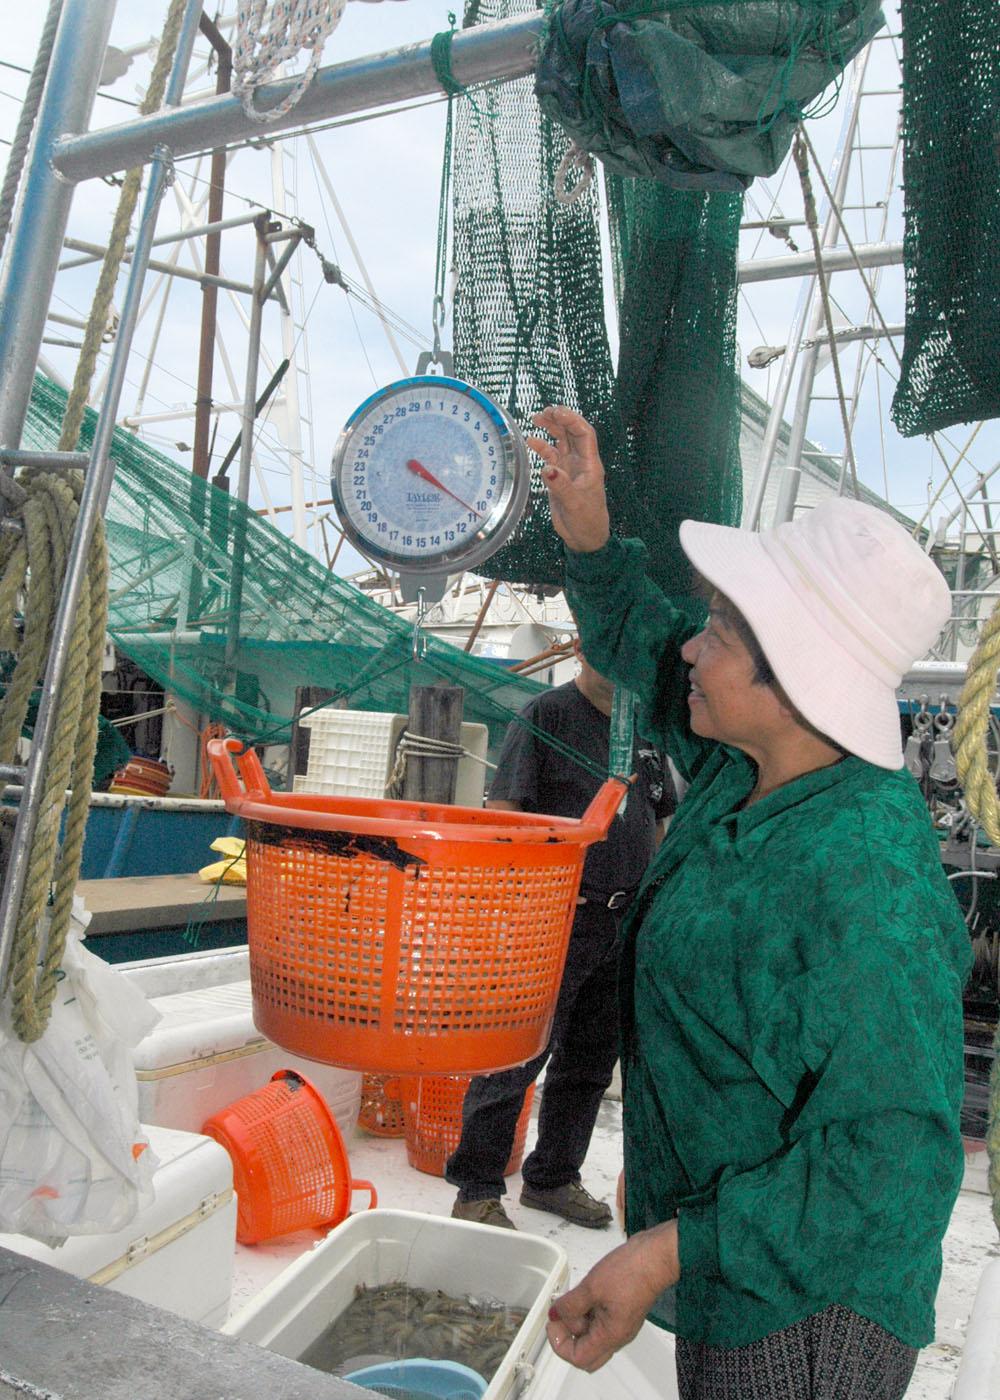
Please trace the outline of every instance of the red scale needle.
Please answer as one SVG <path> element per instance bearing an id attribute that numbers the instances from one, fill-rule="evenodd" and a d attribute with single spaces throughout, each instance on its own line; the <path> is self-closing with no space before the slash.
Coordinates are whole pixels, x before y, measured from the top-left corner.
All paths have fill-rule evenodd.
<path id="1" fill-rule="evenodd" d="M 417 459 L 409 459 L 406 463 L 407 469 L 437 489 L 443 492 L 455 500 L 471 513 L 481 519 L 482 514 L 441 482 L 425 467 Z"/>

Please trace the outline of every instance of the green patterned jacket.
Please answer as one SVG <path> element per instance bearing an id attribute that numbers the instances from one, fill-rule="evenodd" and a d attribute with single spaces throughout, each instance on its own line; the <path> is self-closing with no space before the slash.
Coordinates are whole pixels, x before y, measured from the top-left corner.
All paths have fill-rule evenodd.
<path id="1" fill-rule="evenodd" d="M 963 1090 L 962 987 L 971 966 L 970 940 L 940 863 L 937 842 L 917 785 L 907 772 L 883 770 L 855 757 L 798 778 L 742 811 L 757 771 L 741 752 L 695 736 L 687 725 L 687 670 L 677 654 L 692 627 L 644 575 L 642 543 L 614 539 L 594 554 L 567 555 L 567 591 L 591 665 L 639 694 L 641 731 L 664 746 L 690 785 L 623 929 L 621 989 L 628 1233 L 678 1216 L 682 1279 L 655 1305 L 651 1319 L 688 1338 L 722 1346 L 743 1346 L 837 1302 L 869 1318 L 912 1347 L 932 1341 L 941 1245 L 964 1169 L 958 1118 Z"/>

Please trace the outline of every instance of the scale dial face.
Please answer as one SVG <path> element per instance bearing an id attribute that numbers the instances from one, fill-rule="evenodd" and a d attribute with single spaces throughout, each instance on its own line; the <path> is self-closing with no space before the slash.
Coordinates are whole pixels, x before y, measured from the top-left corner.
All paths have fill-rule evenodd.
<path id="1" fill-rule="evenodd" d="M 475 567 L 501 546 L 516 526 L 528 497 L 529 471 L 526 449 L 520 434 L 501 409 L 473 387 L 451 377 L 417 376 L 388 385 L 366 400 L 347 421 L 334 454 L 331 487 L 344 533 L 367 555 L 405 575 L 448 574 Z"/>

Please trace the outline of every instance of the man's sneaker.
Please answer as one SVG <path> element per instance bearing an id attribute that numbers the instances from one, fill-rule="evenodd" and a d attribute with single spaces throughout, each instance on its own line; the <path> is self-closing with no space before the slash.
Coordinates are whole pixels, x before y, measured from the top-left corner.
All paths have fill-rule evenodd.
<path id="1" fill-rule="evenodd" d="M 517 1228 L 505 1211 L 499 1198 L 466 1201 L 456 1200 L 453 1206 L 451 1214 L 453 1218 L 513 1230 Z"/>
<path id="2" fill-rule="evenodd" d="M 577 1181 L 555 1188 L 534 1188 L 524 1184 L 520 1198 L 521 1205 L 561 1216 L 572 1223 L 589 1228 L 604 1228 L 611 1224 L 612 1215 L 608 1206 L 594 1197 Z"/>

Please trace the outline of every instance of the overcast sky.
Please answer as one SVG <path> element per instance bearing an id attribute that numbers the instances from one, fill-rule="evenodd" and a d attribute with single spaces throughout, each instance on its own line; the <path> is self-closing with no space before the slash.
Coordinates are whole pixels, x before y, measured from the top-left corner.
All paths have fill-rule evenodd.
<path id="1" fill-rule="evenodd" d="M 434 104 L 389 117 L 324 132 L 317 137 L 322 159 L 381 298 L 407 321 L 429 333 L 444 107 Z M 328 496 L 328 464 L 337 433 L 351 410 L 377 386 L 399 376 L 399 367 L 374 316 L 321 279 L 317 259 L 306 251 L 301 264 L 317 491 Z M 156 414 L 187 406 L 193 401 L 200 297 L 196 284 L 173 282 L 153 371 L 145 369 L 160 306 L 152 273 L 145 284 L 151 303 L 138 332 L 121 414 Z M 906 443 L 889 428 L 885 442 L 878 423 L 887 424 L 894 358 L 883 344 L 879 353 L 887 370 L 866 374 L 856 450 L 864 480 L 909 513 L 918 515 L 944 471 L 934 450 L 923 438 Z M 325 49 L 325 64 L 423 39 L 446 27 L 449 5 L 432 0 L 386 0 L 376 4 L 352 2 Z M 318 249 L 358 281 L 361 275 L 304 140 L 286 143 L 285 173 L 298 187 L 286 195 L 285 209 L 315 226 Z M 757 345 L 786 343 L 799 284 L 769 283 L 741 297 L 740 334 L 741 369 L 749 385 L 767 397 L 777 381 L 780 361 L 763 371 L 748 368 L 746 355 Z M 866 99 L 862 142 L 873 145 L 889 140 L 895 118 L 898 73 L 890 44 L 876 45 L 868 86 L 893 90 L 893 95 Z M 226 214 L 241 212 L 252 199 L 273 207 L 272 160 L 266 149 L 235 154 L 228 173 Z M 4 64 L 30 67 L 47 4 L 42 0 L 4 8 Z M 158 34 L 168 0 L 120 0 L 111 42 L 126 49 Z M 75 201 L 70 230 L 76 237 L 104 242 L 118 191 L 94 180 Z M 122 121 L 143 90 L 150 60 L 140 57 L 96 102 L 94 125 Z M 261 426 L 262 481 L 254 482 L 253 501 L 288 504 L 289 490 L 283 456 L 267 450 L 277 437 L 276 418 Z M 802 207 L 794 173 L 754 185 L 746 203 L 748 221 L 768 214 L 777 195 L 777 212 L 796 218 Z M 54 308 L 66 315 L 84 317 L 91 301 L 95 268 L 59 273 Z M 207 161 L 180 161 L 178 187 L 161 214 L 159 232 L 177 226 L 182 197 L 206 191 Z M 846 203 L 879 201 L 885 192 L 887 155 L 872 151 L 852 182 Z M 16 67 L 0 66 L 0 137 L 10 140 L 27 79 Z M 234 383 L 243 384 L 245 345 L 239 310 L 224 297 L 220 318 Z M 145 426 L 142 434 L 183 463 L 189 463 L 192 425 L 172 422 Z M 252 237 L 243 229 L 224 235 L 223 272 L 249 281 L 253 260 Z M 833 288 L 848 321 L 869 320 L 863 290 L 853 274 L 836 279 Z M 831 402 L 817 406 L 808 433 L 828 448 L 840 449 L 839 412 Z M 883 312 L 888 322 L 903 320 L 901 268 L 882 273 Z M 840 110 L 810 125 L 811 134 L 823 161 L 829 158 L 842 122 Z M 995 423 L 981 433 L 962 468 L 983 467 L 1000 455 Z M 743 257 L 775 257 L 790 250 L 764 231 L 744 233 Z M 853 236 L 865 242 L 877 234 L 877 215 L 853 213 Z M 75 360 L 74 350 L 46 346 L 49 361 L 68 379 Z M 901 205 L 896 174 L 887 236 L 901 238 Z M 276 319 L 267 325 L 265 348 L 273 363 L 282 357 Z M 239 424 L 233 415 L 220 419 L 216 448 L 228 446 Z M 223 356 L 216 368 L 215 397 L 230 398 Z M 412 370 L 418 347 L 401 341 L 404 357 Z M 969 432 L 959 427 L 949 434 L 957 452 Z M 792 231 L 801 249 L 808 246 L 804 229 Z M 76 331 L 53 327 L 51 333 L 73 339 Z M 845 361 L 845 377 L 853 381 L 854 358 Z M 313 482 L 306 481 L 306 499 L 313 499 Z"/>

